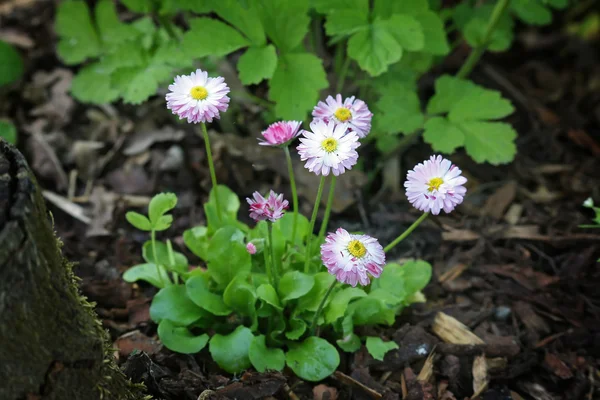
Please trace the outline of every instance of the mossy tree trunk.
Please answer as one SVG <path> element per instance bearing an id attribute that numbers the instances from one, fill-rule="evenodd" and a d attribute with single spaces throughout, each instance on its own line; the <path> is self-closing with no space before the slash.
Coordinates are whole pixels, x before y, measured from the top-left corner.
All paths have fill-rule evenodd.
<path id="1" fill-rule="evenodd" d="M 61 254 L 60 243 L 56 238 L 37 183 L 23 156 L 12 146 L 0 139 L 0 400 L 33 399 L 81 400 L 106 399 L 144 399 L 142 387 L 134 385 L 123 375 L 113 360 L 108 336 L 95 315 L 91 306 L 80 293 L 71 265 Z"/>

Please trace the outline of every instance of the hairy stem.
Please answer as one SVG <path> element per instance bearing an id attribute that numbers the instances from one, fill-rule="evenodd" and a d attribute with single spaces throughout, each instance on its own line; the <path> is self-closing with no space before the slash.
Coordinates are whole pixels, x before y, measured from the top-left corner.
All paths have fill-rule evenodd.
<path id="1" fill-rule="evenodd" d="M 393 241 L 384 248 L 384 252 L 386 252 L 386 253 L 407 237 L 408 237 L 411 232 L 415 229 L 428 217 L 429 213 L 425 212 L 408 228 L 400 235 Z"/>
<path id="2" fill-rule="evenodd" d="M 207 157 L 211 178 L 213 189 L 215 195 L 215 199 L 217 211 L 217 215 L 220 221 L 222 221 L 221 212 L 221 207 L 219 199 L 218 186 L 214 165 L 212 155 L 209 136 L 207 130 L 206 125 L 203 121 L 202 126 L 203 137 L 205 144 Z"/>
<path id="3" fill-rule="evenodd" d="M 309 330 L 310 336 L 313 336 L 317 327 L 318 319 L 326 302 L 327 299 L 331 293 L 338 282 L 337 280 L 334 280 L 328 289 L 320 303 L 311 323 Z"/>
<path id="4" fill-rule="evenodd" d="M 298 199 L 297 190 L 293 168 L 292 161 L 288 145 L 284 149 L 286 157 L 288 169 L 289 178 L 291 186 L 292 193 L 293 209 L 293 217 L 292 240 L 292 246 L 294 246 L 295 242 L 297 227 L 298 211 Z"/>
<path id="5" fill-rule="evenodd" d="M 305 274 L 309 272 L 310 261 L 311 249 L 311 245 L 315 223 L 320 203 L 325 182 L 325 176 L 321 176 L 321 178 L 317 193 L 310 222 L 309 229 L 307 235 L 306 252 L 304 270 Z"/>
<path id="6" fill-rule="evenodd" d="M 272 230 L 273 222 L 267 222 L 268 228 L 268 238 L 270 250 L 271 260 L 271 272 L 273 279 L 275 289 L 278 288 L 279 282 L 279 274 L 275 257 L 275 253 L 273 239 Z"/>
<path id="7" fill-rule="evenodd" d="M 335 196 L 335 192 L 336 176 L 334 175 L 331 180 L 329 191 L 328 199 L 323 220 L 321 226 L 319 233 L 319 240 L 322 240 L 327 230 L 327 227 L 332 207 L 332 204 Z"/>

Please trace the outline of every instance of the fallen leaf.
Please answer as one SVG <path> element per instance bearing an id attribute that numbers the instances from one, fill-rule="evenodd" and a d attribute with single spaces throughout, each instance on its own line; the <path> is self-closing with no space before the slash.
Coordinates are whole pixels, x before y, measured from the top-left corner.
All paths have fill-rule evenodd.
<path id="1" fill-rule="evenodd" d="M 569 379 L 573 377 L 573 374 L 571 370 L 557 355 L 550 353 L 545 353 L 544 363 L 554 374 L 562 379 Z"/>
<path id="2" fill-rule="evenodd" d="M 481 210 L 481 215 L 486 215 L 498 220 L 502 218 L 506 209 L 510 206 L 516 197 L 517 189 L 517 183 L 513 181 L 507 183 L 498 189 L 489 197 Z"/>
<path id="3" fill-rule="evenodd" d="M 162 348 L 162 344 L 160 342 L 145 335 L 138 330 L 136 330 L 120 336 L 114 343 L 114 347 L 119 350 L 119 355 L 123 357 L 127 357 L 135 351 L 142 351 L 150 355 L 155 354 Z"/>
<path id="4" fill-rule="evenodd" d="M 182 130 L 176 129 L 169 125 L 166 125 L 159 129 L 155 129 L 149 130 L 143 127 L 137 129 L 137 132 L 128 138 L 126 147 L 123 151 L 124 155 L 131 156 L 142 153 L 150 148 L 154 143 L 169 142 L 176 142 L 181 141 L 184 137 L 186 133 Z"/>

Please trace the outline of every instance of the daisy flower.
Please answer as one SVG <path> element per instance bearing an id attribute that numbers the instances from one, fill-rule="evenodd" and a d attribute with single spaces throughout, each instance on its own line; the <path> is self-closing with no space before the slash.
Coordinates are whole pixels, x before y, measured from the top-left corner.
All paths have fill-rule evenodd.
<path id="1" fill-rule="evenodd" d="M 246 246 L 246 249 L 248 253 L 252 255 L 256 254 L 257 250 L 256 246 L 251 242 L 248 242 Z"/>
<path id="2" fill-rule="evenodd" d="M 348 130 L 356 133 L 360 139 L 367 136 L 371 129 L 371 120 L 373 115 L 369 110 L 367 104 L 363 101 L 355 98 L 355 96 L 347 98 L 342 102 L 342 98 L 341 94 L 337 94 L 335 100 L 332 96 L 328 96 L 325 102 L 320 101 L 314 109 L 312 114 L 315 119 L 320 119 L 326 122 L 333 121 L 337 123 L 344 123 L 348 124 Z"/>
<path id="3" fill-rule="evenodd" d="M 457 205 L 462 203 L 467 188 L 463 186 L 468 180 L 461 175 L 461 170 L 449 161 L 441 156 L 433 155 L 430 159 L 416 165 L 413 170 L 410 170 L 407 175 L 407 180 L 404 184 L 407 198 L 413 206 L 422 211 L 438 215 L 442 209 L 449 214 Z"/>
<path id="4" fill-rule="evenodd" d="M 301 121 L 281 121 L 272 124 L 264 131 L 262 132 L 263 140 L 259 142 L 260 145 L 269 146 L 286 146 L 295 138 L 300 135 L 299 129 L 301 125 Z"/>
<path id="5" fill-rule="evenodd" d="M 274 222 L 282 217 L 289 204 L 288 201 L 283 199 L 283 194 L 278 195 L 271 190 L 268 198 L 266 199 L 257 191 L 253 193 L 253 199 L 248 198 L 246 199 L 250 207 L 250 217 L 256 221 L 267 220 Z"/>
<path id="6" fill-rule="evenodd" d="M 167 106 L 173 113 L 178 115 L 180 119 L 187 119 L 189 123 L 208 122 L 212 122 L 213 118 L 220 119 L 220 112 L 225 112 L 228 108 L 230 99 L 227 95 L 230 90 L 225 82 L 223 77 L 209 78 L 207 72 L 198 69 L 189 75 L 176 76 L 173 84 L 169 85 L 170 92 L 166 95 Z"/>
<path id="7" fill-rule="evenodd" d="M 324 264 L 330 273 L 335 276 L 338 281 L 342 283 L 346 283 L 354 287 L 359 283 L 364 286 L 369 284 L 368 273 L 377 279 L 381 275 L 385 262 L 385 254 L 383 249 L 376 238 L 366 235 L 356 235 L 348 233 L 345 229 L 340 228 L 334 233 L 329 233 L 321 247 L 321 257 Z"/>
<path id="8" fill-rule="evenodd" d="M 358 137 L 356 133 L 347 131 L 347 124 L 336 124 L 332 121 L 326 123 L 322 120 L 313 120 L 310 125 L 312 131 L 301 131 L 304 137 L 300 139 L 301 144 L 297 147 L 302 161 L 307 161 L 304 167 L 317 175 L 327 175 L 332 171 L 335 176 L 342 174 L 347 169 L 349 170 L 356 164 L 358 157 L 356 150 L 360 145 L 358 141 Z"/>

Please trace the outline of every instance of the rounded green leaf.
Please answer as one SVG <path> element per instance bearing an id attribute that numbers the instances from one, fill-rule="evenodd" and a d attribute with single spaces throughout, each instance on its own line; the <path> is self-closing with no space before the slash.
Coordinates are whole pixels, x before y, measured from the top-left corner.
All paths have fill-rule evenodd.
<path id="1" fill-rule="evenodd" d="M 208 250 L 208 270 L 211 276 L 217 283 L 220 289 L 224 289 L 238 274 L 250 273 L 252 263 L 251 256 L 247 251 L 243 242 L 244 234 L 237 228 L 230 226 L 225 226 L 217 231 L 210 242 Z"/>
<path id="2" fill-rule="evenodd" d="M 8 121 L 4 121 L 0 120 L 0 138 L 2 138 L 8 142 L 14 145 L 17 141 L 17 131 L 14 125 Z"/>
<path id="3" fill-rule="evenodd" d="M 334 280 L 336 280 L 334 276 L 327 272 L 319 272 L 313 276 L 314 280 L 314 284 L 310 291 L 299 299 L 295 312 L 300 313 L 304 311 L 310 311 L 315 312 L 320 304 L 325 294 Z M 331 301 L 331 298 L 327 298 L 327 302 Z"/>
<path id="4" fill-rule="evenodd" d="M 141 280 L 145 281 L 156 287 L 161 288 L 165 287 L 165 283 L 170 282 L 170 279 L 164 267 L 156 265 L 152 263 L 147 263 L 134 266 L 127 270 L 122 276 L 124 281 L 132 283 Z"/>
<path id="5" fill-rule="evenodd" d="M 287 301 L 301 297 L 310 291 L 315 284 L 313 276 L 302 273 L 298 271 L 289 271 L 281 279 L 279 285 L 279 293 L 282 301 Z"/>
<path id="6" fill-rule="evenodd" d="M 367 296 L 367 293 L 363 289 L 349 287 L 338 291 L 333 295 L 329 304 L 325 309 L 325 319 L 326 323 L 331 323 L 342 317 L 345 313 L 349 303 L 354 299 Z"/>
<path id="7" fill-rule="evenodd" d="M 289 330 L 285 334 L 286 337 L 291 340 L 296 340 L 300 338 L 304 333 L 306 331 L 307 327 L 306 323 L 302 320 L 297 318 L 290 318 L 289 323 Z"/>
<path id="8" fill-rule="evenodd" d="M 169 257 L 169 249 L 168 245 L 162 242 L 156 241 L 154 250 L 150 240 L 145 242 L 142 248 L 142 254 L 144 259 L 149 263 L 153 263 L 162 265 L 166 267 L 170 270 L 182 274 L 188 271 L 189 264 L 187 258 L 184 254 L 171 250 L 173 258 Z M 156 261 L 154 257 L 154 251 L 156 251 Z"/>
<path id="9" fill-rule="evenodd" d="M 152 224 L 155 228 L 159 222 L 160 217 L 175 207 L 177 203 L 177 196 L 173 193 L 159 193 L 152 198 L 149 205 L 148 212 L 149 218 Z"/>
<path id="10" fill-rule="evenodd" d="M 281 305 L 279 298 L 275 289 L 271 284 L 261 284 L 257 289 L 256 293 L 259 299 L 279 310 L 281 310 L 284 308 Z"/>
<path id="11" fill-rule="evenodd" d="M 13 82 L 20 78 L 23 72 L 23 63 L 20 55 L 17 50 L 7 43 L 0 41 L 0 86 L 2 86 Z"/>
<path id="12" fill-rule="evenodd" d="M 254 338 L 249 348 L 249 358 L 252 364 L 257 371 L 262 372 L 269 370 L 273 370 L 282 371 L 285 365 L 285 355 L 282 349 L 267 348 L 264 335 L 259 335 Z"/>
<path id="13" fill-rule="evenodd" d="M 404 287 L 407 295 L 411 295 L 423 289 L 428 284 L 431 279 L 432 273 L 432 267 L 428 262 L 421 260 L 417 260 L 413 261 L 408 261 L 401 266 L 404 278 Z"/>
<path id="14" fill-rule="evenodd" d="M 214 361 L 224 370 L 230 373 L 238 373 L 249 368 L 251 364 L 249 356 L 249 349 L 254 337 L 250 329 L 244 326 L 238 326 L 232 333 L 225 335 L 215 334 L 210 341 L 209 346 L 209 350 Z"/>
<path id="15" fill-rule="evenodd" d="M 197 353 L 205 347 L 209 339 L 208 334 L 203 334 L 199 336 L 194 336 L 187 328 L 175 326 L 171 321 L 166 319 L 161 321 L 158 327 L 158 335 L 164 346 L 171 350 L 179 353 L 188 354 Z"/>
<path id="16" fill-rule="evenodd" d="M 393 349 L 397 349 L 399 348 L 398 344 L 392 341 L 388 342 L 383 341 L 380 337 L 372 337 L 368 336 L 366 340 L 366 347 L 368 351 L 376 360 L 383 361 L 385 354 L 389 351 Z"/>
<path id="17" fill-rule="evenodd" d="M 341 349 L 345 352 L 349 353 L 353 353 L 359 350 L 361 346 L 361 342 L 359 337 L 356 334 L 352 333 L 346 336 L 342 339 L 337 340 L 336 342 Z"/>
<path id="18" fill-rule="evenodd" d="M 208 228 L 204 226 L 198 226 L 193 228 L 186 230 L 183 235 L 184 242 L 190 251 L 191 251 L 197 256 L 206 261 L 208 257 L 208 247 L 209 245 Z"/>
<path id="19" fill-rule="evenodd" d="M 332 374 L 337 368 L 340 362 L 339 354 L 335 347 L 324 339 L 312 336 L 301 343 L 292 347 L 286 354 L 286 362 L 296 375 L 305 380 L 314 382 L 322 380 Z"/>
<path id="20" fill-rule="evenodd" d="M 188 298 L 185 285 L 173 285 L 162 289 L 154 296 L 150 309 L 150 315 L 153 321 L 158 323 L 164 319 L 168 319 L 178 326 L 186 326 L 191 324 L 203 316 L 204 314 L 203 310 Z"/>
<path id="21" fill-rule="evenodd" d="M 143 231 L 149 231 L 152 229 L 151 224 L 147 217 L 139 213 L 130 211 L 126 213 L 126 218 L 128 222 L 136 228 Z"/>
<path id="22" fill-rule="evenodd" d="M 187 280 L 186 285 L 186 291 L 188 296 L 196 305 L 215 315 L 222 316 L 228 316 L 233 310 L 223 302 L 223 298 L 219 295 L 210 291 L 206 280 L 205 276 L 195 276 Z"/>

